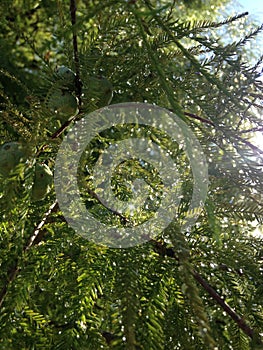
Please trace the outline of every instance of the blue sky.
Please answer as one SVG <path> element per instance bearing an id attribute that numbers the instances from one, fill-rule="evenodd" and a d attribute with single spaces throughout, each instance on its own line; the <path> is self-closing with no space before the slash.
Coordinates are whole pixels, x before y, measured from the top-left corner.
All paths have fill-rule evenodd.
<path id="1" fill-rule="evenodd" d="M 261 23 L 263 23 L 263 0 L 238 0 L 238 3 L 242 6 L 241 10 L 248 11 L 250 16 L 254 17 Z M 254 140 L 253 138 L 253 143 L 263 150 L 263 137 L 262 139 L 263 134 L 261 133 L 260 132 L 257 136 L 256 134 Z M 257 222 L 254 222 L 255 226 L 258 226 L 253 233 L 253 235 L 258 236 L 262 238 L 263 236 L 263 226 L 259 226 Z"/>
<path id="2" fill-rule="evenodd" d="M 248 11 L 249 15 L 250 23 L 253 23 L 259 26 L 259 25 L 263 24 L 263 0 L 232 0 L 232 5 L 237 13 Z M 263 45 L 263 31 L 261 31 L 258 35 L 256 40 L 257 44 L 258 55 L 259 55 L 263 53 L 262 49 Z"/>
<path id="3" fill-rule="evenodd" d="M 257 19 L 262 23 L 263 23 L 263 0 L 237 0 L 237 1 L 242 7 L 242 11 L 248 11 L 250 16 L 256 16 Z"/>

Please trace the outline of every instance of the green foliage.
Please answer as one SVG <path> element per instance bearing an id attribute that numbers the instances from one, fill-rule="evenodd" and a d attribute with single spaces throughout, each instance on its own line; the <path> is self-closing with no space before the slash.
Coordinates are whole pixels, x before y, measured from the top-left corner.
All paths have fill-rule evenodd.
<path id="1" fill-rule="evenodd" d="M 130 349 L 201 349 L 259 349 L 262 345 L 260 338 L 263 324 L 262 253 L 262 237 L 254 237 L 252 223 L 263 224 L 262 152 L 250 141 L 254 131 L 262 131 L 262 82 L 260 78 L 261 56 L 251 68 L 246 59 L 247 46 L 263 28 L 256 27 L 227 42 L 227 29 L 244 22 L 244 15 L 236 15 L 217 21 L 217 16 L 226 1 L 117 1 L 76 1 L 76 23 L 72 23 L 72 8 L 69 1 L 17 0 L 0 3 L 0 106 L 0 174 L 0 250 L 0 349 Z M 182 234 L 175 219 L 160 236 L 142 245 L 127 249 L 112 249 L 94 244 L 76 234 L 66 221 L 57 204 L 52 178 L 57 153 L 68 126 L 101 107 L 121 102 L 148 102 L 174 111 L 192 130 L 202 146 L 209 168 L 209 191 L 204 208 L 191 232 Z M 95 136 L 85 150 L 78 169 L 81 196 L 87 208 L 101 222 L 117 226 L 138 225 L 154 216 L 163 194 L 163 181 L 153 166 L 138 159 L 129 159 L 116 168 L 112 178 L 112 189 L 118 199 L 126 202 L 133 197 L 132 185 L 138 179 L 144 179 L 149 189 L 145 205 L 133 215 L 125 212 L 125 217 L 106 208 L 99 200 L 92 182 L 92 172 L 104 149 L 113 143 L 129 137 L 148 138 L 168 153 L 177 165 L 182 186 L 182 198 L 177 215 L 178 221 L 186 216 L 193 189 L 193 177 L 187 156 L 177 143 L 157 128 L 133 124 L 115 126 Z M 95 121 L 89 120 L 89 127 L 93 129 Z"/>

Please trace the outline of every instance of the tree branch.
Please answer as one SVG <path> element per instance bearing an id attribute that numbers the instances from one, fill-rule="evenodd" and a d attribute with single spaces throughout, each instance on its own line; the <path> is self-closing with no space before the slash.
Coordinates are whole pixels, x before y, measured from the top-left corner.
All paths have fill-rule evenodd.
<path id="1" fill-rule="evenodd" d="M 76 0 L 70 0 L 70 9 L 72 28 L 72 32 L 73 34 L 72 38 L 74 57 L 75 64 L 76 82 L 77 96 L 79 100 L 79 104 L 81 105 L 81 96 L 82 84 L 80 78 L 80 66 L 78 48 L 77 38 L 76 29 L 76 10 L 77 12 Z"/>
<path id="2" fill-rule="evenodd" d="M 57 130 L 51 135 L 51 139 L 55 139 L 59 137 L 67 128 L 72 122 L 75 118 L 73 118 L 67 121 Z"/>
<path id="3" fill-rule="evenodd" d="M 254 145 L 250 142 L 237 135 L 236 134 L 236 138 L 241 142 L 245 144 L 255 152 L 262 155 L 263 154 L 263 150 L 262 150 L 256 146 Z"/>
<path id="4" fill-rule="evenodd" d="M 239 132 L 243 134 L 244 133 L 258 132 L 262 132 L 263 131 L 263 127 L 255 127 L 250 129 L 244 130 L 240 130 Z"/>
<path id="5" fill-rule="evenodd" d="M 184 112 L 184 116 L 185 115 L 200 121 L 204 123 L 211 124 L 209 125 L 215 126 L 215 124 L 211 121 L 207 119 L 203 118 L 192 113 L 186 112 Z"/>
<path id="6" fill-rule="evenodd" d="M 250 337 L 251 339 L 255 339 L 255 336 L 257 336 L 252 328 L 246 323 L 244 319 L 237 314 L 209 284 L 209 283 L 205 281 L 203 277 L 197 272 L 193 270 L 192 274 L 195 279 L 206 291 L 222 308 L 236 323 L 240 329 L 242 329 L 244 333 Z M 151 240 L 151 242 L 154 246 L 155 250 L 159 255 L 164 256 L 168 256 L 175 259 L 179 262 L 179 258 L 177 257 L 175 252 L 173 248 L 167 248 L 165 243 L 160 242 L 155 240 Z M 260 345 L 263 344 L 259 339 Z"/>
<path id="7" fill-rule="evenodd" d="M 109 208 L 106 206 L 105 205 L 100 198 L 94 191 L 89 188 L 87 188 L 87 192 L 91 195 L 91 197 L 95 199 L 102 205 L 106 208 L 113 214 L 119 217 L 121 221 L 121 223 L 126 224 L 130 223 L 130 220 L 126 217 L 117 211 L 113 209 Z"/>
<path id="8" fill-rule="evenodd" d="M 49 208 L 47 212 L 44 215 L 40 223 L 38 224 L 33 233 L 29 239 L 27 243 L 23 248 L 23 253 L 27 252 L 34 243 L 36 240 L 41 231 L 41 229 L 45 224 L 50 214 L 58 209 L 58 204 L 56 200 Z M 21 259 L 16 259 L 14 266 L 8 271 L 7 276 L 8 274 L 7 280 L 0 292 L 0 307 L 1 307 L 5 298 L 7 294 L 9 285 L 13 282 L 17 275 L 20 270 L 19 264 L 20 260 Z"/>
<path id="9" fill-rule="evenodd" d="M 73 52 L 75 67 L 76 81 L 75 79 L 76 88 L 76 92 L 79 102 L 79 106 L 81 105 L 82 85 L 82 83 L 80 77 L 80 65 L 78 47 L 76 28 L 76 10 L 77 12 L 76 0 L 70 0 L 70 10 L 72 29 L 72 38 Z M 64 123 L 59 129 L 52 134 L 51 139 L 54 139 L 60 136 L 63 132 L 71 123 L 76 117 L 72 118 Z"/>
<path id="10" fill-rule="evenodd" d="M 240 329 L 242 329 L 246 335 L 247 335 L 252 339 L 254 339 L 254 330 L 247 324 L 246 323 L 243 318 L 238 315 L 220 296 L 201 276 L 200 274 L 195 271 L 194 270 L 193 275 L 194 277 L 197 282 L 202 285 L 202 286 L 208 293 L 223 309 L 232 319 L 236 322 Z"/>
<path id="11" fill-rule="evenodd" d="M 37 226 L 30 238 L 26 246 L 25 246 L 23 251 L 25 252 L 29 250 L 32 245 L 34 245 L 34 243 L 40 233 L 41 230 L 44 225 L 45 225 L 50 214 L 54 212 L 59 208 L 58 203 L 56 200 L 49 208 L 47 212 L 44 215 L 41 221 Z"/>
<path id="12" fill-rule="evenodd" d="M 75 25 L 76 25 L 76 0 L 70 0 L 70 10 L 72 27 L 73 35 L 72 39 L 73 43 L 73 48 L 75 65 L 76 81 L 76 90 L 77 96 L 79 100 L 79 104 L 81 104 L 81 96 L 82 84 L 80 78 L 80 68 L 79 59 L 77 38 Z M 58 208 L 58 203 L 56 202 L 51 205 L 49 209 L 44 215 L 41 222 L 37 226 L 33 233 L 28 242 L 23 249 L 23 253 L 27 252 L 34 243 L 39 235 L 43 226 L 44 226 L 49 215 Z M 9 271 L 7 280 L 4 286 L 0 292 L 0 307 L 1 307 L 7 293 L 8 287 L 16 277 L 20 269 L 19 266 L 19 259 L 17 259 L 13 267 Z M 69 120 L 58 130 L 50 137 L 53 139 L 59 137 L 62 133 L 70 124 L 72 120 Z"/>

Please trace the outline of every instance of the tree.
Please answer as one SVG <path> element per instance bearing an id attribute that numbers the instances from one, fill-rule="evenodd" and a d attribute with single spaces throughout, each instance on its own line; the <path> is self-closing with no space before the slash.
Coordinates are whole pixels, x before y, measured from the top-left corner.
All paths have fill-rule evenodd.
<path id="1" fill-rule="evenodd" d="M 252 235 L 252 222 L 262 223 L 262 151 L 251 142 L 252 133 L 262 130 L 262 83 L 259 78 L 262 57 L 251 67 L 243 58 L 245 47 L 263 29 L 259 26 L 244 34 L 243 38 L 227 44 L 219 36 L 218 30 L 244 20 L 245 13 L 220 21 L 215 20 L 220 1 L 215 3 L 213 20 L 205 20 L 194 9 L 211 2 L 190 1 L 172 2 L 148 0 L 136 1 L 32 1 L 1 3 L 1 26 L 0 89 L 1 117 L 0 132 L 2 143 L 0 155 L 1 233 L 1 288 L 0 293 L 1 349 L 212 349 L 260 349 L 262 345 L 262 238 Z M 205 203 L 195 222 L 188 231 L 182 231 L 182 221 L 187 217 L 195 184 L 194 172 L 183 148 L 164 131 L 161 124 L 155 126 L 120 123 L 94 136 L 80 161 L 79 186 L 85 207 L 104 224 L 121 227 L 138 226 L 156 215 L 164 189 L 164 183 L 155 167 L 142 159 L 128 159 L 117 166 L 110 183 L 118 199 L 125 202 L 133 198 L 132 186 L 136 179 L 143 178 L 148 185 L 146 204 L 132 216 L 106 207 L 92 184 L 93 169 L 106 147 L 127 137 L 147 137 L 170 154 L 177 166 L 182 185 L 180 203 L 177 207 L 177 216 L 161 233 L 148 239 L 144 244 L 118 249 L 87 240 L 72 229 L 59 207 L 50 176 L 56 167 L 56 157 L 70 127 L 101 107 L 126 102 L 139 102 L 159 106 L 172 113 L 191 131 L 201 145 L 208 164 L 209 185 Z M 91 130 L 97 126 L 91 117 L 88 124 Z"/>

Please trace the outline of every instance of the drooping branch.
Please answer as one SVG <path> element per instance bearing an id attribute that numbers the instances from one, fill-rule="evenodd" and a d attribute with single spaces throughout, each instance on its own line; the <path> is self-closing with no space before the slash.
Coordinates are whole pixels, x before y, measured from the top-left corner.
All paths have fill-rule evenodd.
<path id="1" fill-rule="evenodd" d="M 59 208 L 58 202 L 56 200 L 49 208 L 45 213 L 42 218 L 42 219 L 36 227 L 23 249 L 23 253 L 25 253 L 37 242 L 43 238 L 40 237 L 42 230 L 44 226 L 48 221 L 48 219 L 52 213 L 56 212 Z M 0 309 L 6 296 L 8 291 L 8 289 L 11 284 L 15 279 L 17 275 L 21 268 L 19 267 L 21 259 L 16 259 L 14 265 L 10 269 L 7 274 L 7 278 L 6 282 L 2 288 L 0 292 Z M 119 217 L 123 224 L 129 223 L 129 219 L 124 216 L 113 209 L 109 209 L 113 214 L 119 216 Z M 89 194 L 94 198 L 98 200 L 102 204 L 103 204 L 100 200 L 96 193 L 91 190 L 88 190 Z"/>
<path id="2" fill-rule="evenodd" d="M 224 311 L 228 314 L 243 332 L 253 340 L 256 336 L 255 331 L 246 323 L 244 319 L 235 312 L 223 299 L 209 284 L 198 272 L 194 270 L 192 274 L 195 280 L 201 285 L 214 301 L 216 301 L 218 305 L 220 305 Z M 166 247 L 166 244 L 153 240 L 151 240 L 155 250 L 159 255 L 164 256 L 168 256 L 176 260 L 180 263 L 179 259 L 176 254 L 174 249 L 170 247 Z M 259 339 L 260 345 L 262 344 Z"/>
<path id="3" fill-rule="evenodd" d="M 81 96 L 82 84 L 80 78 L 80 68 L 79 59 L 77 38 L 76 31 L 76 11 L 77 9 L 75 0 L 70 0 L 70 9 L 72 28 L 73 36 L 72 36 L 74 59 L 75 64 L 76 82 L 76 93 L 79 100 L 79 104 L 81 104 Z M 41 221 L 37 226 L 26 245 L 25 245 L 23 249 L 23 253 L 27 252 L 31 247 L 36 242 L 39 235 L 48 218 L 51 213 L 58 209 L 58 205 L 57 201 L 52 204 L 48 210 L 44 215 Z M 16 259 L 15 263 L 8 272 L 7 280 L 0 292 L 0 308 L 7 294 L 9 285 L 13 282 L 17 275 L 20 269 L 19 264 L 21 259 Z M 54 139 L 60 136 L 66 128 L 70 125 L 72 120 L 69 120 L 58 130 L 50 137 Z"/>
<path id="4" fill-rule="evenodd" d="M 246 323 L 243 318 L 238 315 L 221 297 L 204 279 L 200 274 L 195 271 L 194 270 L 193 275 L 195 279 L 206 291 L 223 309 L 237 324 L 244 332 L 246 334 L 252 339 L 254 338 L 254 330 L 247 324 Z"/>
<path id="5" fill-rule="evenodd" d="M 263 132 L 263 127 L 254 127 L 254 128 L 238 131 L 242 134 L 246 133 L 259 132 Z"/>

